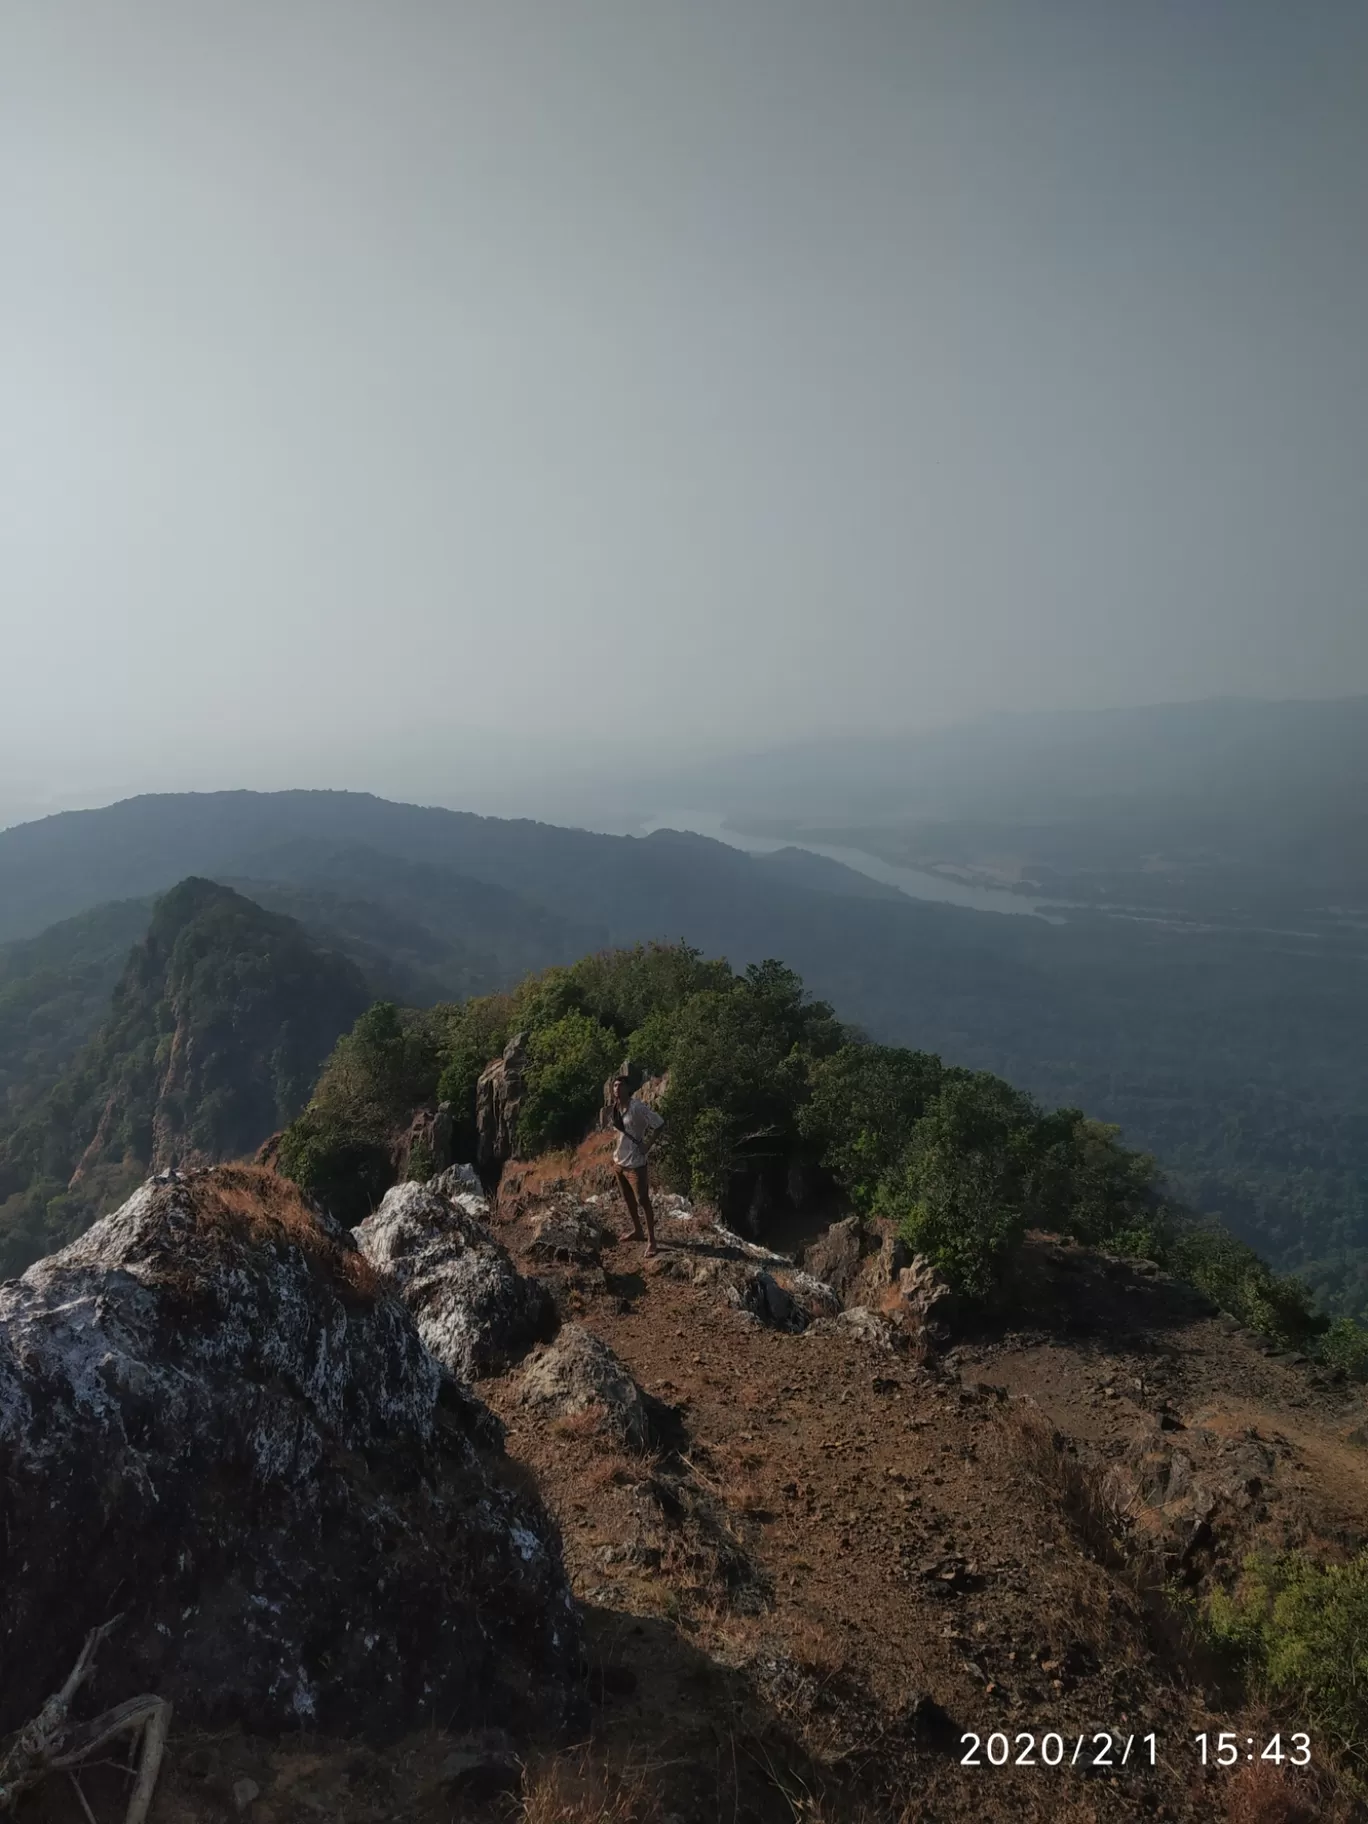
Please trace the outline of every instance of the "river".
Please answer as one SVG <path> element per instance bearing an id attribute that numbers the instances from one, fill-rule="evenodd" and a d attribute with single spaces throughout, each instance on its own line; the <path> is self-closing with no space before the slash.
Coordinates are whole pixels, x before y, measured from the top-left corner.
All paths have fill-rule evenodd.
<path id="1" fill-rule="evenodd" d="M 645 835 L 662 828 L 700 834 L 749 853 L 768 854 L 787 848 L 800 848 L 839 863 L 870 878 L 895 887 L 912 898 L 940 902 L 983 911 L 1048 917 L 1051 922 L 1062 922 L 1050 902 L 1002 890 L 971 886 L 927 871 L 894 865 L 858 849 L 753 836 L 726 827 L 723 813 L 679 809 L 650 819 L 638 826 Z"/>

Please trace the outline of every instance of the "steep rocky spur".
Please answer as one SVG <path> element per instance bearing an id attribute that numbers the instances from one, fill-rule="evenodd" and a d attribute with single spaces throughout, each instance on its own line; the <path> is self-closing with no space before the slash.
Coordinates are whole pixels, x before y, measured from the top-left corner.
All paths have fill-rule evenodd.
<path id="1" fill-rule="evenodd" d="M 506 1475 L 498 1423 L 430 1354 L 408 1312 L 352 1243 L 267 1171 L 237 1167 L 155 1179 L 70 1246 L 0 1289 L 0 1731 L 20 1725 L 60 1682 L 87 1629 L 123 1613 L 107 1676 L 173 1700 L 180 1723 L 394 1735 L 428 1718 L 546 1729 L 564 1715 L 578 1660 L 578 1625 L 562 1572 L 558 1536 L 539 1503 Z"/>

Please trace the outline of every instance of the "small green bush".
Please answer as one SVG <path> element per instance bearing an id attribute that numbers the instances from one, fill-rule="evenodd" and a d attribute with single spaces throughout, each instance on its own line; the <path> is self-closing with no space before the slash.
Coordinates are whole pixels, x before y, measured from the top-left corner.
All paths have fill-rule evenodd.
<path id="1" fill-rule="evenodd" d="M 679 1022 L 679 1009 L 657 1008 L 630 1035 L 625 1049 L 634 1063 L 647 1077 L 659 1076 L 670 1069 L 675 1037 Z"/>
<path id="2" fill-rule="evenodd" d="M 712 989 L 694 994 L 677 1010 L 669 1051 L 670 1085 L 662 1110 L 669 1124 L 663 1159 L 669 1181 L 700 1196 L 720 1202 L 734 1177 L 775 1169 L 806 1150 L 796 1118 L 807 1093 L 811 1063 L 838 1050 L 847 1037 L 827 1004 L 807 999 L 799 977 L 780 963 L 769 961 L 751 967 L 724 990 Z"/>
<path id="3" fill-rule="evenodd" d="M 621 1036 L 634 1032 L 658 1014 L 673 1014 L 697 993 L 729 988 L 733 975 L 725 960 L 705 960 L 701 952 L 685 944 L 669 945 L 654 943 L 586 956 L 563 973 L 569 1005 L 574 1005 Z"/>
<path id="4" fill-rule="evenodd" d="M 1029 1100 L 995 1077 L 982 1073 L 956 1078 L 945 1085 L 913 1129 L 905 1161 L 881 1183 L 875 1201 L 876 1212 L 896 1218 L 907 1244 L 933 1261 L 957 1291 L 971 1298 L 986 1298 L 998 1287 L 1013 1250 L 1022 1240 L 1026 1227 L 1025 1191 L 1033 1109 Z"/>
<path id="5" fill-rule="evenodd" d="M 425 1183 L 435 1175 L 436 1165 L 432 1147 L 426 1140 L 419 1139 L 411 1146 L 407 1163 L 406 1178 L 408 1182 Z"/>
<path id="6" fill-rule="evenodd" d="M 350 1227 L 365 1219 L 377 1206 L 395 1179 L 391 1152 L 383 1135 L 356 1127 L 313 1105 L 283 1133 L 278 1155 L 279 1170 L 320 1203 L 335 1219 Z"/>
<path id="7" fill-rule="evenodd" d="M 1201 1291 L 1247 1326 L 1286 1348 L 1303 1348 L 1327 1325 L 1327 1320 L 1315 1312 L 1310 1291 L 1298 1279 L 1278 1275 L 1248 1246 L 1222 1230 L 1190 1221 L 1174 1223 L 1156 1251 L 1161 1265 Z"/>
<path id="8" fill-rule="evenodd" d="M 687 1144 L 688 1182 L 694 1195 L 715 1205 L 720 1205 L 725 1193 L 734 1150 L 734 1136 L 726 1116 L 721 1109 L 710 1107 L 700 1110 L 693 1121 Z"/>
<path id="9" fill-rule="evenodd" d="M 809 1097 L 798 1113 L 798 1131 L 817 1149 L 820 1162 L 835 1177 L 859 1212 L 872 1209 L 880 1181 L 897 1166 L 909 1146 L 913 1127 L 950 1074 L 935 1055 L 867 1043 L 851 1043 L 812 1067 Z"/>
<path id="10" fill-rule="evenodd" d="M 1318 1358 L 1328 1366 L 1341 1369 L 1351 1381 L 1368 1382 L 1368 1329 L 1350 1317 L 1341 1317 L 1332 1322 L 1319 1341 L 1316 1351 Z"/>
<path id="11" fill-rule="evenodd" d="M 438 1030 L 443 1065 L 436 1092 L 438 1100 L 450 1103 L 453 1120 L 452 1143 L 456 1158 L 469 1163 L 476 1155 L 476 1091 L 478 1079 L 487 1064 L 502 1053 L 511 1035 L 512 1001 L 507 995 L 493 995 L 434 1010 L 433 1021 Z"/>
<path id="12" fill-rule="evenodd" d="M 403 1012 L 391 1002 L 376 1003 L 359 1018 L 351 1032 L 339 1040 L 315 1090 L 314 1102 L 355 1118 L 368 1118 L 378 1125 L 401 1123 L 435 1092 L 440 1069 L 438 1044 L 429 1022 L 421 1015 Z"/>
<path id="13" fill-rule="evenodd" d="M 1247 1558 L 1235 1590 L 1213 1596 L 1209 1617 L 1213 1632 L 1243 1656 L 1271 1697 L 1292 1703 L 1309 1728 L 1331 1735 L 1341 1751 L 1361 1765 L 1368 1764 L 1368 1551 L 1343 1564 L 1319 1565 L 1302 1554 Z"/>
<path id="14" fill-rule="evenodd" d="M 1033 1224 L 1069 1235 L 1086 1244 L 1107 1247 L 1119 1252 L 1139 1252 L 1129 1243 L 1155 1231 L 1153 1214 L 1156 1202 L 1154 1160 L 1120 1144 L 1118 1128 L 1088 1118 L 1079 1110 L 1065 1107 L 1038 1117 L 1033 1135 L 1027 1188 Z"/>
<path id="15" fill-rule="evenodd" d="M 517 1150 L 527 1153 L 578 1144 L 601 1106 L 604 1083 L 620 1059 L 620 1041 L 612 1032 L 582 1012 L 571 1009 L 550 1025 L 533 1031 L 529 1040 L 525 1092 L 518 1119 Z"/>

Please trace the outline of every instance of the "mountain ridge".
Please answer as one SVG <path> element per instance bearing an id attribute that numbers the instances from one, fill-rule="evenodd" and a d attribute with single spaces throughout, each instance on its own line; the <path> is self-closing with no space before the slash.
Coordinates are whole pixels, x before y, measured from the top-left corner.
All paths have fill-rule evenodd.
<path id="1" fill-rule="evenodd" d="M 215 882 L 189 877 L 156 902 L 146 934 L 130 951 L 99 1029 L 47 1094 L 0 1142 L 0 1207 L 5 1213 L 5 1252 L 33 1255 L 36 1242 L 74 1234 L 151 1170 L 209 1163 L 251 1152 L 306 1103 L 323 1058 L 370 1002 L 371 992 L 354 963 L 318 949 L 295 922 L 270 912 Z"/>

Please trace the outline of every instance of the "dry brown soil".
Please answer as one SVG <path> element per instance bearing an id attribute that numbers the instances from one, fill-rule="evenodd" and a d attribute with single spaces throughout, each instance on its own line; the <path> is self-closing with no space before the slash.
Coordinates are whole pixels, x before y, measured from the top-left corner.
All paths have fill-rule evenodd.
<path id="1" fill-rule="evenodd" d="M 621 1450 L 589 1417 L 548 1423 L 518 1403 L 518 1370 L 479 1389 L 507 1423 L 512 1474 L 534 1475 L 563 1532 L 566 1559 L 584 1612 L 590 1676 L 581 1743 L 530 1755 L 522 1798 L 476 1802 L 443 1778 L 453 1739 L 440 1729 L 383 1752 L 355 1745 L 178 1736 L 154 1818 L 168 1824 L 248 1817 L 256 1824 L 510 1817 L 712 1824 L 793 1819 L 1094 1821 L 1141 1819 L 1266 1824 L 1364 1816 L 1317 1741 L 1308 1774 L 1244 1758 L 1233 1773 L 1202 1767 L 1195 1736 L 1228 1731 L 1257 1748 L 1289 1720 L 1248 1707 L 1162 1586 L 1198 1591 L 1256 1544 L 1349 1551 L 1362 1542 L 1368 1510 L 1368 1449 L 1349 1436 L 1365 1419 L 1362 1398 L 1295 1359 L 1278 1359 L 1155 1273 L 1034 1237 L 1021 1262 L 1018 1309 L 923 1362 L 836 1334 L 779 1334 L 728 1304 L 717 1280 L 694 1284 L 695 1268 L 723 1248 L 705 1220 L 668 1219 L 655 1263 L 629 1242 L 551 1276 L 563 1312 L 606 1340 L 659 1405 L 660 1447 L 645 1457 Z M 605 1193 L 603 1142 L 592 1141 L 575 1157 L 510 1174 L 498 1210 L 502 1237 L 518 1253 L 545 1202 Z M 82 1815 L 56 1792 L 29 1807 L 32 1818 Z M 1035 1764 L 988 1765 L 992 1736 Z M 1058 1737 L 1064 1765 L 1040 1765 L 1045 1735 Z M 259 1790 L 242 1813 L 231 1792 L 245 1778 Z M 102 1824 L 120 1813 L 90 1781 Z M 979 1765 L 963 1765 L 968 1735 L 980 1738 Z"/>

